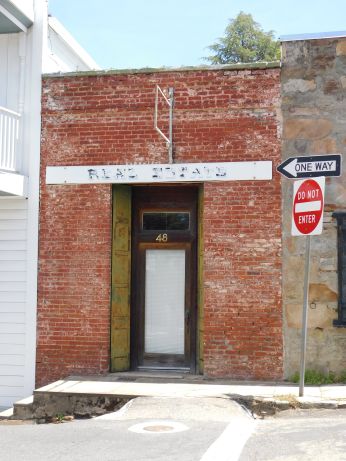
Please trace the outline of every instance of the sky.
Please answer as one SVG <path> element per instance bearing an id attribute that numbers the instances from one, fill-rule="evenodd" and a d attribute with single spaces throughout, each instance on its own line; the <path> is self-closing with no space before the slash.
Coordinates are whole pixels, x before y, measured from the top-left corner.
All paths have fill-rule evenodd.
<path id="1" fill-rule="evenodd" d="M 236 17 L 240 11 L 252 14 L 254 20 L 260 24 L 264 31 L 274 30 L 276 37 L 292 34 L 338 31 L 346 30 L 346 0 L 187 0 L 49 0 L 49 13 L 56 17 L 102 68 L 129 69 L 128 68 L 197 66 L 208 63 L 202 58 L 210 54 L 208 47 L 223 35 L 229 20 Z"/>

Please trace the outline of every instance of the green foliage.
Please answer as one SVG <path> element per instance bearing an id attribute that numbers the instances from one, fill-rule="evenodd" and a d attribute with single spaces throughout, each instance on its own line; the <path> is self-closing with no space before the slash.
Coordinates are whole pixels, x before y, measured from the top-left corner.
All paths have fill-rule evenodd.
<path id="1" fill-rule="evenodd" d="M 346 384 L 346 370 L 343 370 L 340 374 L 338 378 L 338 382 Z"/>
<path id="2" fill-rule="evenodd" d="M 213 64 L 243 63 L 260 62 L 268 62 L 275 61 L 280 59 L 280 43 L 274 40 L 274 31 L 264 32 L 259 24 L 252 18 L 251 14 L 240 12 L 236 18 L 231 20 L 225 31 L 225 36 L 220 38 L 218 42 L 208 47 L 214 55 L 204 58 Z"/>
<path id="3" fill-rule="evenodd" d="M 304 380 L 305 384 L 316 385 L 332 384 L 338 382 L 342 382 L 340 380 L 341 376 L 337 377 L 332 371 L 326 374 L 313 370 L 306 369 L 305 374 L 305 378 Z M 292 376 L 291 381 L 298 384 L 301 375 L 297 372 Z M 346 371 L 344 374 L 345 381 L 346 379 Z"/>

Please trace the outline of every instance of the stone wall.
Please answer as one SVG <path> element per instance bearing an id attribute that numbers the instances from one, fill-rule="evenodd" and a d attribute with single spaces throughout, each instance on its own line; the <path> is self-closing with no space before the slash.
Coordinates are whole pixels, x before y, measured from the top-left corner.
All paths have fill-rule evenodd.
<path id="1" fill-rule="evenodd" d="M 341 39 L 325 39 L 288 42 L 283 43 L 282 88 L 283 141 L 282 154 L 283 160 L 289 157 L 338 153 L 343 155 L 343 176 L 339 178 L 330 178 L 326 180 L 326 193 L 324 213 L 324 229 L 322 235 L 311 237 L 311 271 L 309 293 L 307 360 L 307 368 L 326 372 L 330 371 L 339 372 L 346 368 L 345 358 L 346 348 L 346 328 L 337 328 L 333 326 L 333 319 L 337 319 L 338 284 L 337 277 L 337 236 L 336 223 L 332 215 L 334 210 L 346 211 L 346 38 Z M 283 283 L 285 374 L 288 378 L 299 368 L 305 245 L 305 237 L 291 237 L 292 180 L 283 180 Z"/>

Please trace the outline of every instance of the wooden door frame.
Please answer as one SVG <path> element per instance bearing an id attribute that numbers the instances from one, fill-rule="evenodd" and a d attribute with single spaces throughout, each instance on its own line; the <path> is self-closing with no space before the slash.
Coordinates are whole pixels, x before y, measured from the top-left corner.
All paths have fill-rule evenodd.
<path id="1" fill-rule="evenodd" d="M 127 371 L 130 367 L 130 295 L 131 289 L 130 285 L 131 273 L 131 186 L 125 185 L 115 185 L 112 191 L 113 207 L 112 228 L 111 295 L 111 311 L 110 315 L 111 319 L 110 344 L 110 372 Z"/>
<path id="2" fill-rule="evenodd" d="M 144 313 L 140 306 L 144 306 L 144 287 L 138 290 L 134 287 L 139 287 L 145 270 L 145 257 L 142 252 L 147 248 L 187 248 L 185 262 L 187 271 L 186 276 L 185 309 L 188 307 L 190 311 L 190 320 L 185 319 L 185 328 L 189 327 L 185 339 L 189 337 L 188 344 L 185 344 L 185 357 L 189 357 L 189 363 L 184 363 L 191 373 L 196 373 L 197 356 L 196 358 L 197 346 L 196 342 L 197 336 L 197 322 L 198 318 L 197 305 L 197 218 L 198 188 L 180 186 L 148 187 L 133 187 L 132 218 L 133 225 L 132 230 L 132 255 L 131 326 L 131 369 L 138 369 L 144 350 L 144 327 L 143 323 Z M 168 231 L 169 235 L 173 241 L 164 245 L 156 243 L 152 236 L 158 235 L 158 231 L 146 232 L 140 231 L 141 213 L 142 209 L 161 211 L 159 210 L 190 211 L 191 228 L 188 232 L 182 231 Z M 178 200 L 172 201 L 172 191 Z M 189 200 L 184 202 L 184 192 Z"/>

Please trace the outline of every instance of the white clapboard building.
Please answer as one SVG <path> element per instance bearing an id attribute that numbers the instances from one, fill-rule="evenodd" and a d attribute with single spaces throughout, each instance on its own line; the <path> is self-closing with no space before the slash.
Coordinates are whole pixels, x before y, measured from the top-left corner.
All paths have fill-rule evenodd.
<path id="1" fill-rule="evenodd" d="M 15 401 L 32 393 L 35 379 L 36 315 L 39 185 L 41 73 L 48 72 L 86 70 L 99 68 L 94 62 L 55 18 L 48 17 L 47 0 L 0 0 L 0 407 L 8 407 Z"/>

